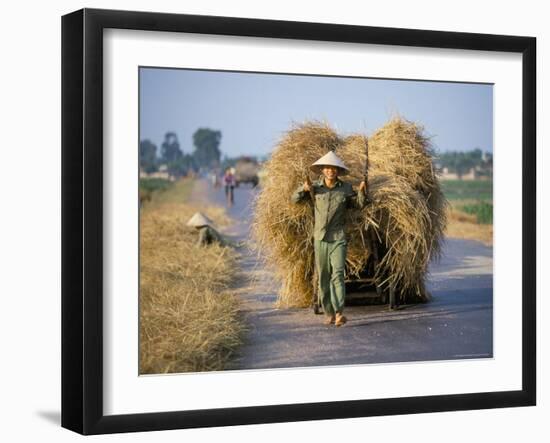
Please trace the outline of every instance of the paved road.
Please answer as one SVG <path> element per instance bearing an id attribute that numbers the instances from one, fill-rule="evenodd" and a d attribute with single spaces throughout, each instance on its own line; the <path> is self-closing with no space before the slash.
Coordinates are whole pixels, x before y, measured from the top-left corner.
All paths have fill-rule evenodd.
<path id="1" fill-rule="evenodd" d="M 316 366 L 477 358 L 492 358 L 493 341 L 492 264 L 492 248 L 474 241 L 454 239 L 447 239 L 442 260 L 431 265 L 427 286 L 434 300 L 426 304 L 406 306 L 390 313 L 385 306 L 348 306 L 345 311 L 349 321 L 344 327 L 338 328 L 322 325 L 323 316 L 315 316 L 310 309 L 274 309 L 277 287 L 269 270 L 261 268 L 254 254 L 245 248 L 241 249 L 240 265 L 242 273 L 237 293 L 243 304 L 243 313 L 249 327 L 244 344 L 228 369 L 249 369 Z M 248 240 L 251 215 L 250 201 L 256 191 L 246 186 L 236 189 L 234 206 L 227 210 L 238 222 L 224 233 L 236 239 Z M 194 192 L 195 198 L 206 199 L 221 205 L 225 204 L 223 190 L 212 190 L 206 182 L 199 182 Z"/>

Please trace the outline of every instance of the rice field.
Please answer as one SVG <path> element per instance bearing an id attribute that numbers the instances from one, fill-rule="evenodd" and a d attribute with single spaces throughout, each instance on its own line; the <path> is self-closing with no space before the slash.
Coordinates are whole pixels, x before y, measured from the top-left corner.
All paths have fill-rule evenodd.
<path id="1" fill-rule="evenodd" d="M 160 178 L 140 178 L 139 183 L 139 188 L 147 192 L 163 191 L 171 187 L 172 182 L 168 180 Z"/>
<path id="2" fill-rule="evenodd" d="M 493 184 L 492 180 L 441 180 L 441 186 L 444 194 L 449 201 L 464 200 L 471 200 L 492 201 L 493 197 Z"/>
<path id="3" fill-rule="evenodd" d="M 479 202 L 462 204 L 458 206 L 458 209 L 468 214 L 475 215 L 477 223 L 482 224 L 493 224 L 493 204 L 485 201 L 481 201 Z"/>
<path id="4" fill-rule="evenodd" d="M 441 184 L 444 194 L 450 203 L 449 216 L 449 222 L 447 228 L 446 235 L 452 237 L 470 239 L 479 241 L 487 245 L 492 245 L 493 241 L 493 185 L 492 180 L 442 180 Z"/>

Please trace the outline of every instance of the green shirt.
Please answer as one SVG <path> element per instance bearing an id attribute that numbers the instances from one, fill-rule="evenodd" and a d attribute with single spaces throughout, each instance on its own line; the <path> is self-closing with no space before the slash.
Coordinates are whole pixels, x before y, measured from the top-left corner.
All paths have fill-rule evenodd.
<path id="1" fill-rule="evenodd" d="M 333 241 L 345 239 L 345 233 L 344 229 L 346 208 L 355 207 L 361 209 L 367 204 L 367 199 L 364 192 L 356 193 L 350 184 L 337 179 L 335 186 L 332 188 L 326 187 L 323 176 L 318 181 L 312 184 L 312 188 L 315 196 L 315 213 L 314 240 Z M 291 198 L 292 202 L 296 203 L 310 199 L 310 193 L 303 190 L 303 184 L 294 193 Z"/>

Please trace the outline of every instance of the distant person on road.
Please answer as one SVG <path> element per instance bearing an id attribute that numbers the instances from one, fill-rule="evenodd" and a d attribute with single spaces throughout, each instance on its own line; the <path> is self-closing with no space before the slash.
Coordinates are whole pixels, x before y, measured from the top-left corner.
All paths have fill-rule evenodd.
<path id="1" fill-rule="evenodd" d="M 227 204 L 230 208 L 234 203 L 234 190 L 236 182 L 234 174 L 232 168 L 228 168 L 225 173 L 223 180 L 225 188 L 225 192 Z"/>
<path id="2" fill-rule="evenodd" d="M 212 186 L 214 189 L 218 189 L 220 186 L 220 180 L 217 171 L 212 171 L 210 174 L 210 178 Z"/>
<path id="3" fill-rule="evenodd" d="M 362 208 L 366 205 L 366 182 L 361 181 L 358 192 L 354 191 L 351 184 L 341 181 L 338 177 L 348 173 L 349 169 L 345 166 L 343 162 L 333 151 L 329 152 L 311 165 L 310 169 L 318 174 L 322 174 L 318 181 L 311 183 L 309 179 L 295 191 L 291 199 L 294 203 L 312 199 L 315 208 L 314 235 L 315 264 L 317 269 L 319 292 L 321 305 L 326 317 L 325 324 L 330 325 L 343 326 L 347 320 L 343 314 L 345 298 L 344 270 L 347 250 L 347 242 L 345 236 L 345 221 L 346 209 L 351 206 Z"/>
<path id="4" fill-rule="evenodd" d="M 196 212 L 193 216 L 187 223 L 188 226 L 194 227 L 198 230 L 199 234 L 197 245 L 202 246 L 206 246 L 215 243 L 217 243 L 222 246 L 228 245 L 221 235 L 212 227 L 213 223 L 210 219 L 200 212 Z"/>

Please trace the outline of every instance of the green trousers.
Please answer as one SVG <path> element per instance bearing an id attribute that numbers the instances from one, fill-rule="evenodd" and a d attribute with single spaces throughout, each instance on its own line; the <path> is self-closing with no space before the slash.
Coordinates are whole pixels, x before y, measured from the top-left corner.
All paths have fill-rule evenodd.
<path id="1" fill-rule="evenodd" d="M 318 274 L 319 288 L 319 297 L 323 310 L 326 315 L 333 315 L 337 312 L 342 313 L 344 306 L 345 294 L 344 271 L 347 245 L 345 240 L 338 240 L 329 242 L 316 240 L 314 241 L 315 259 Z"/>

